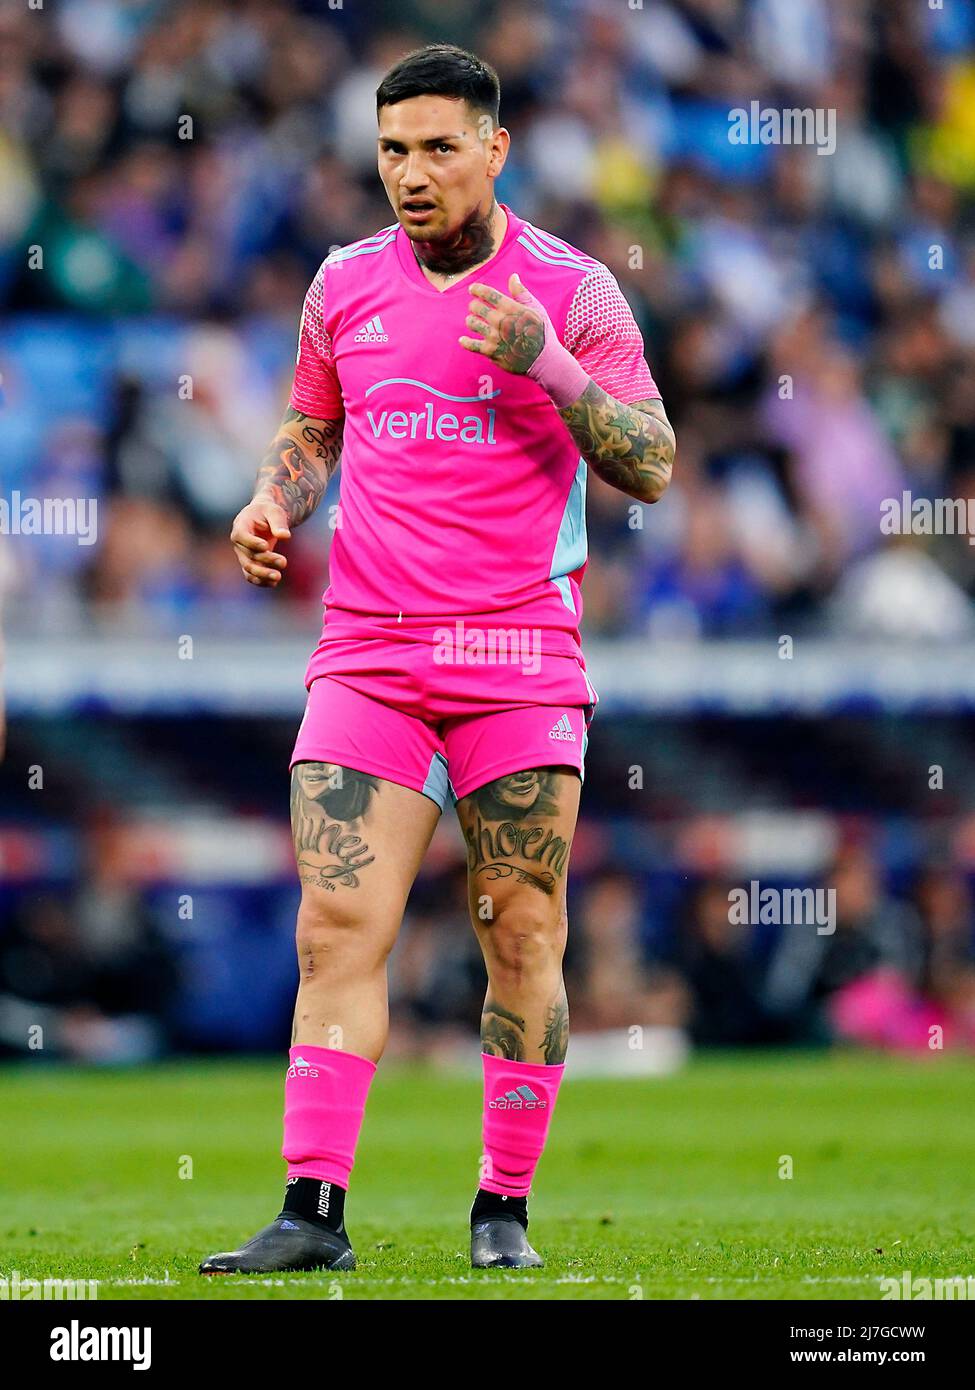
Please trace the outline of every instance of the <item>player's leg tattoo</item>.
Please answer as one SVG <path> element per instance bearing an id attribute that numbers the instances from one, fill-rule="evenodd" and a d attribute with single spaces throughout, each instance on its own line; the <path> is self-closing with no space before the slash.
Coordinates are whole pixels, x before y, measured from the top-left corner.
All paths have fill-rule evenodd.
<path id="1" fill-rule="evenodd" d="M 525 1020 L 502 1007 L 489 997 L 486 1001 L 482 1015 L 481 1026 L 482 1051 L 507 1060 L 524 1060 L 524 1046 Z"/>
<path id="2" fill-rule="evenodd" d="M 529 885 L 548 895 L 555 893 L 558 879 L 563 877 L 569 853 L 569 843 L 546 822 L 558 815 L 557 776 L 554 769 L 542 768 L 502 776 L 471 794 L 469 815 L 464 826 L 470 873 L 485 882 L 513 878 L 519 883 Z"/>
<path id="3" fill-rule="evenodd" d="M 378 777 L 329 763 L 307 762 L 297 764 L 293 770 L 291 788 L 291 818 L 299 876 L 303 884 L 334 891 L 336 883 L 356 889 L 359 885 L 361 872 L 377 858 L 370 850 L 365 822 L 380 782 Z"/>
<path id="4" fill-rule="evenodd" d="M 482 1052 L 507 1061 L 557 1065 L 565 1060 L 570 1020 L 560 964 L 568 930 L 565 881 L 580 792 L 578 774 L 563 768 L 543 767 L 499 777 L 461 800 L 457 808 L 468 851 L 468 879 L 472 920 L 482 948 L 489 980 L 481 1022 Z"/>
<path id="5" fill-rule="evenodd" d="M 525 1048 L 526 1019 L 501 1006 L 488 992 L 481 1020 L 481 1034 L 482 1052 L 511 1061 L 526 1061 Z M 563 1062 L 566 1054 L 569 1034 L 569 1021 L 568 1006 L 564 986 L 560 983 L 557 997 L 546 1011 L 542 1046 L 545 1063 L 551 1065 Z"/>
<path id="6" fill-rule="evenodd" d="M 551 1065 L 563 1062 L 566 1054 L 569 1035 L 569 1022 L 568 1005 L 563 985 L 557 998 L 547 1012 L 543 1044 L 545 1063 Z"/>
<path id="7" fill-rule="evenodd" d="M 427 796 L 382 778 L 332 763 L 307 761 L 294 765 L 292 781 L 292 817 L 301 893 L 296 928 L 299 985 L 293 1022 L 293 1046 L 322 1045 L 378 1061 L 388 1031 L 387 958 L 398 935 L 409 893 L 440 816 L 440 808 Z"/>

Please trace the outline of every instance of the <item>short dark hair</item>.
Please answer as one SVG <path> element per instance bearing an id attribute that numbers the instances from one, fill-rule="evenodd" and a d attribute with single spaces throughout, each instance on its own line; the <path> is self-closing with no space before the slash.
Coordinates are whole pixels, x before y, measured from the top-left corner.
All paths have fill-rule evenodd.
<path id="1" fill-rule="evenodd" d="M 471 52 L 450 44 L 431 44 L 407 54 L 387 72 L 377 90 L 377 115 L 382 108 L 417 96 L 430 94 L 465 100 L 474 111 L 490 114 L 495 125 L 499 124 L 500 82 L 496 70 Z"/>

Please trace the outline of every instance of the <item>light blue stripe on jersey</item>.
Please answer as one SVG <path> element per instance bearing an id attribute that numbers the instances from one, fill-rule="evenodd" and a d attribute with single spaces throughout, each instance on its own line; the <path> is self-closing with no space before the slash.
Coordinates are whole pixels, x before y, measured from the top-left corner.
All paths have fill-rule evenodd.
<path id="1" fill-rule="evenodd" d="M 563 240 L 540 228 L 525 222 L 523 231 L 543 247 L 547 247 L 554 253 L 560 253 L 572 256 L 586 264 L 591 268 L 600 268 L 601 263 Z"/>
<path id="2" fill-rule="evenodd" d="M 396 238 L 390 237 L 384 242 L 357 250 L 344 253 L 337 252 L 328 258 L 327 264 L 333 265 L 345 263 L 346 261 L 367 255 L 376 254 L 386 249 Z"/>
<path id="3" fill-rule="evenodd" d="M 339 248 L 327 257 L 327 263 L 332 264 L 368 254 L 374 254 L 385 249 L 395 238 L 395 227 L 376 234 L 377 239 L 373 240 L 353 243 L 347 247 Z"/>
<path id="4" fill-rule="evenodd" d="M 590 268 L 597 268 L 602 264 L 577 248 L 529 223 L 525 223 L 520 232 L 531 240 L 541 249 L 555 256 L 567 256 L 585 264 Z"/>
<path id="5" fill-rule="evenodd" d="M 549 579 L 556 584 L 565 605 L 572 613 L 576 612 L 570 585 L 567 576 L 580 568 L 587 558 L 586 503 L 587 464 L 580 456 L 563 512 L 551 565 Z"/>
<path id="6" fill-rule="evenodd" d="M 337 246 L 331 251 L 328 259 L 338 258 L 362 251 L 384 246 L 395 237 L 395 229 L 384 229 L 370 237 L 342 246 Z"/>
<path id="7" fill-rule="evenodd" d="M 575 269 L 585 274 L 590 273 L 594 268 L 576 260 L 567 257 L 548 254 L 532 243 L 523 235 L 519 235 L 517 241 L 524 247 L 537 259 L 545 263 L 569 269 Z"/>
<path id="8" fill-rule="evenodd" d="M 538 258 L 552 264 L 561 265 L 588 273 L 598 268 L 598 263 L 566 247 L 564 248 L 545 242 L 526 225 L 518 237 L 519 244 L 523 245 Z"/>

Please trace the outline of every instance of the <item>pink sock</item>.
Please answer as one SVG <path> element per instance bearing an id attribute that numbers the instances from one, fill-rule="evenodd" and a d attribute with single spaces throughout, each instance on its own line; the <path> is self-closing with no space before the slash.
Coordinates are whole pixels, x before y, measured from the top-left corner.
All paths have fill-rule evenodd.
<path id="1" fill-rule="evenodd" d="M 288 1164 L 288 1177 L 307 1177 L 335 1183 L 347 1190 L 369 1087 L 377 1066 L 371 1060 L 343 1051 L 308 1045 L 290 1048 L 290 1062 L 285 1087 L 284 1138 L 282 1153 Z"/>
<path id="2" fill-rule="evenodd" d="M 543 1151 L 565 1064 L 550 1065 L 510 1061 L 482 1053 L 484 1077 L 483 1172 L 479 1186 L 487 1191 L 510 1196 L 528 1196 L 536 1166 Z"/>

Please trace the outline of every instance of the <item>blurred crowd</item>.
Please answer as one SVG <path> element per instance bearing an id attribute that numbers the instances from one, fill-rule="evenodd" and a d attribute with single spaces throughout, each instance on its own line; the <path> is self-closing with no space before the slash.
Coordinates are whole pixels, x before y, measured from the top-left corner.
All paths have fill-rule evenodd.
<path id="1" fill-rule="evenodd" d="M 326 576 L 327 508 L 294 539 L 287 584 L 274 598 L 242 584 L 225 537 L 287 398 L 302 294 L 326 252 L 393 221 L 375 170 L 375 86 L 390 63 L 421 42 L 446 39 L 474 49 L 498 68 L 512 153 L 496 189 L 501 202 L 608 264 L 632 304 L 679 441 L 674 488 L 635 530 L 620 495 L 591 479 L 585 625 L 589 633 L 724 636 L 810 628 L 891 636 L 957 637 L 975 629 L 975 551 L 964 536 L 884 536 L 880 522 L 884 498 L 975 498 L 975 11 L 961 3 L 932 8 L 915 0 L 344 0 L 66 0 L 41 8 L 0 0 L 0 427 L 4 493 L 98 499 L 99 544 L 86 548 L 59 536 L 17 541 L 12 591 L 31 594 L 30 621 L 54 627 L 102 619 L 117 630 L 185 630 L 188 612 L 240 631 L 287 619 L 309 631 Z M 751 105 L 835 110 L 836 150 L 730 142 L 728 112 Z"/>
<path id="2" fill-rule="evenodd" d="M 766 930 L 740 922 L 731 905 L 736 883 L 702 876 L 685 885 L 672 914 L 661 914 L 661 887 L 630 871 L 607 865 L 577 879 L 570 901 L 570 937 L 565 969 L 573 1026 L 573 1066 L 576 1072 L 652 1073 L 672 1068 L 694 1047 L 819 1046 L 844 1043 L 921 1055 L 975 1051 L 975 898 L 969 878 L 951 861 L 932 855 L 893 894 L 874 848 L 866 841 L 842 845 L 822 885 L 836 894 L 833 930 L 820 933 L 811 921 Z M 84 886 L 24 894 L 8 915 L 8 929 L 0 935 L 0 1055 L 30 1052 L 98 1063 L 139 1062 L 175 1049 L 280 1048 L 290 1025 L 294 983 L 292 902 L 279 890 L 256 910 L 253 888 L 237 928 L 231 903 L 201 891 L 196 931 L 173 919 L 173 894 L 148 895 L 110 831 L 97 827 L 87 835 Z M 390 962 L 391 1056 L 450 1060 L 474 1053 L 486 978 L 467 912 L 466 865 L 458 859 L 420 876 Z"/>

